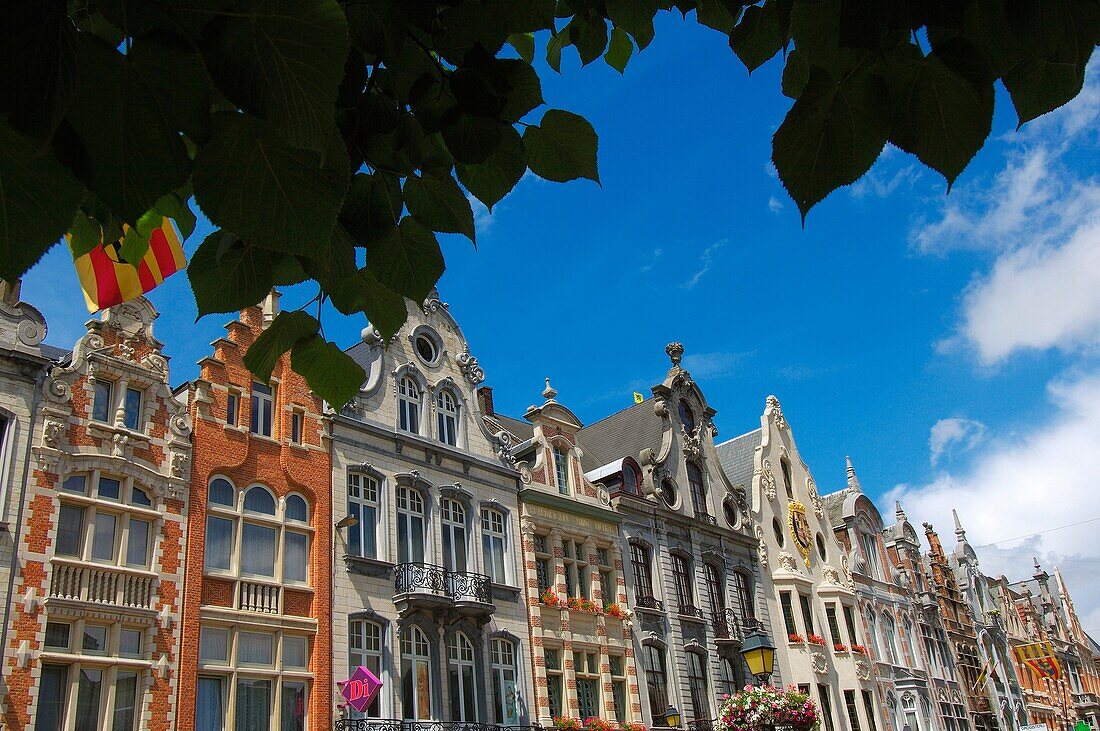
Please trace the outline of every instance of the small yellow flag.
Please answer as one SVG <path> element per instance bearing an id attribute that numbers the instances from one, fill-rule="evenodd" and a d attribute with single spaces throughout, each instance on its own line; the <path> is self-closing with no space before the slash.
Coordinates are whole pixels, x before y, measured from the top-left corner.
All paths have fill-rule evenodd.
<path id="1" fill-rule="evenodd" d="M 634 401 L 637 405 L 644 401 L 644 397 L 642 393 L 635 391 L 633 394 Z"/>

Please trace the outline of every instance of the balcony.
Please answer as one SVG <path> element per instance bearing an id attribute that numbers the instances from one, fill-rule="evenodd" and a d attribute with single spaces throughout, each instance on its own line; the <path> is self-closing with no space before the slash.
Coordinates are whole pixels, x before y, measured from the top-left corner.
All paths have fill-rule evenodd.
<path id="1" fill-rule="evenodd" d="M 691 604 L 678 604 L 678 615 L 683 618 L 688 618 L 697 620 L 701 622 L 705 621 L 704 613 L 701 609 Z"/>
<path id="2" fill-rule="evenodd" d="M 395 603 L 400 611 L 417 608 L 430 609 L 453 608 L 463 615 L 489 615 L 494 610 L 490 577 L 478 573 L 449 571 L 443 567 L 424 563 L 403 563 L 395 566 Z"/>
<path id="3" fill-rule="evenodd" d="M 634 606 L 635 609 L 648 610 L 660 612 L 664 612 L 664 608 L 662 602 L 652 596 L 641 596 L 636 599 Z"/>
<path id="4" fill-rule="evenodd" d="M 715 516 L 705 512 L 694 512 L 694 518 L 701 523 L 712 526 L 717 526 L 717 519 Z"/>
<path id="5" fill-rule="evenodd" d="M 1073 705 L 1081 707 L 1093 707 L 1100 706 L 1100 696 L 1095 693 L 1086 692 L 1084 693 L 1072 693 Z"/>
<path id="6" fill-rule="evenodd" d="M 744 637 L 744 632 L 736 613 L 731 609 L 726 608 L 712 613 L 712 630 L 715 640 L 719 645 L 734 644 L 742 644 Z"/>
<path id="7" fill-rule="evenodd" d="M 66 561 L 54 558 L 48 598 L 70 601 L 109 605 L 128 609 L 153 610 L 153 585 L 154 577 L 150 574 L 116 567 Z"/>
<path id="8" fill-rule="evenodd" d="M 390 719 L 336 719 L 334 726 L 334 731 L 542 731 L 542 727 L 538 725 L 524 726 L 515 726 L 470 722 L 433 721 L 429 720 L 417 721 Z"/>
<path id="9" fill-rule="evenodd" d="M 255 581 L 242 580 L 237 582 L 235 607 L 240 610 L 268 614 L 281 614 L 282 587 L 280 585 Z"/>

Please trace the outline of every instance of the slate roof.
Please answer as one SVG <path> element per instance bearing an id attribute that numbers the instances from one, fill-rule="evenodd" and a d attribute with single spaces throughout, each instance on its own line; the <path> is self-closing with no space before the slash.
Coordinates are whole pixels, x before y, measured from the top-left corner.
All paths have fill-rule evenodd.
<path id="1" fill-rule="evenodd" d="M 71 349 L 59 347 L 43 343 L 39 347 L 41 354 L 54 362 L 59 362 L 68 357 L 72 353 Z"/>
<path id="2" fill-rule="evenodd" d="M 647 447 L 657 452 L 661 445 L 663 431 L 660 417 L 653 411 L 653 398 L 642 401 L 581 429 L 576 436 L 583 449 L 582 469 L 588 472 L 626 456 L 638 459 L 640 452 Z"/>
<path id="3" fill-rule="evenodd" d="M 533 437 L 534 426 L 528 422 L 501 414 L 497 413 L 486 417 L 489 421 L 494 421 L 511 434 L 515 439 L 516 443 L 524 442 Z"/>
<path id="4" fill-rule="evenodd" d="M 761 444 L 761 429 L 754 430 L 716 445 L 716 449 L 720 464 L 730 484 L 736 487 L 742 484 L 746 487 L 747 496 L 751 501 L 751 486 L 754 469 L 755 448 Z"/>
<path id="5" fill-rule="evenodd" d="M 844 523 L 843 512 L 843 507 L 845 499 L 851 494 L 848 487 L 839 491 L 820 496 L 831 528 Z"/>

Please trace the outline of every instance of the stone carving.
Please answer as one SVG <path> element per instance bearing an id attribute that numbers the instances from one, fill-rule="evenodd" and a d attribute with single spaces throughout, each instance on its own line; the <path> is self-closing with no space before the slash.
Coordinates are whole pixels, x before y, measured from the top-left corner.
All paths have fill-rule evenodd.
<path id="1" fill-rule="evenodd" d="M 112 455 L 116 457 L 125 457 L 130 440 L 129 436 L 121 433 L 115 433 L 112 438 Z"/>
<path id="2" fill-rule="evenodd" d="M 811 653 L 810 660 L 811 658 L 811 665 L 815 673 L 823 675 L 826 674 L 828 669 L 826 657 L 821 653 L 816 651 Z"/>
<path id="3" fill-rule="evenodd" d="M 125 359 L 133 362 L 136 360 L 135 355 L 136 351 L 135 344 L 137 339 L 131 337 L 120 343 L 118 347 L 120 356 Z"/>
<path id="4" fill-rule="evenodd" d="M 51 378 L 47 383 L 44 390 L 44 394 L 48 400 L 58 403 L 64 403 L 69 401 L 72 395 L 70 385 L 64 381 L 57 378 Z"/>
<path id="5" fill-rule="evenodd" d="M 521 462 L 518 466 L 520 481 L 525 484 L 529 484 L 533 478 L 529 465 L 525 462 Z"/>
<path id="6" fill-rule="evenodd" d="M 507 431 L 502 429 L 493 435 L 493 440 L 496 447 L 496 455 L 506 464 L 511 465 L 515 465 L 515 458 L 512 453 L 512 437 Z"/>
<path id="7" fill-rule="evenodd" d="M 703 452 L 702 441 L 700 437 L 700 427 L 698 427 L 691 433 L 684 432 L 682 450 L 685 458 L 691 461 L 695 461 L 700 460 L 703 456 Z"/>
<path id="8" fill-rule="evenodd" d="M 184 411 L 180 411 L 172 416 L 170 420 L 170 427 L 173 433 L 185 437 L 189 436 L 191 432 L 188 415 Z"/>
<path id="9" fill-rule="evenodd" d="M 779 568 L 785 571 L 794 573 L 798 571 L 796 558 L 793 554 L 785 551 L 779 553 L 778 562 Z"/>
<path id="10" fill-rule="evenodd" d="M 601 504 L 605 506 L 610 506 L 610 495 L 608 491 L 601 485 L 597 485 L 597 496 Z"/>
<path id="11" fill-rule="evenodd" d="M 525 515 L 521 517 L 520 522 L 521 533 L 524 535 L 532 535 L 535 530 L 535 524 L 530 516 Z"/>
<path id="12" fill-rule="evenodd" d="M 777 428 L 781 430 L 787 428 L 787 423 L 784 418 L 779 400 L 773 395 L 769 395 L 766 399 L 766 406 L 771 408 L 774 423 Z"/>
<path id="13" fill-rule="evenodd" d="M 849 588 L 854 588 L 854 582 L 851 570 L 849 565 L 847 556 L 842 556 L 841 561 L 845 579 L 844 583 Z"/>
<path id="14" fill-rule="evenodd" d="M 755 528 L 755 533 L 757 538 L 758 544 L 759 561 L 762 567 L 767 568 L 768 566 L 768 555 L 767 544 L 764 532 L 761 526 L 757 525 Z"/>
<path id="15" fill-rule="evenodd" d="M 156 353 L 146 355 L 140 363 L 147 368 L 156 372 L 162 375 L 166 374 L 168 370 L 167 360 L 161 355 Z"/>
<path id="16" fill-rule="evenodd" d="M 449 305 L 438 298 L 438 293 L 434 292 L 430 296 L 424 303 L 423 310 L 426 315 L 437 313 L 443 310 L 449 310 Z"/>
<path id="17" fill-rule="evenodd" d="M 479 366 L 477 358 L 470 354 L 468 344 L 464 344 L 463 349 L 456 358 L 456 362 L 468 382 L 475 386 L 479 384 L 484 380 L 485 376 L 483 369 Z"/>
<path id="18" fill-rule="evenodd" d="M 187 455 L 182 452 L 173 452 L 171 458 L 171 476 L 183 479 L 185 476 L 188 459 Z"/>
<path id="19" fill-rule="evenodd" d="M 816 485 L 812 477 L 808 477 L 806 482 L 808 494 L 816 516 L 820 519 L 824 518 L 824 511 L 823 504 L 816 489 Z"/>
<path id="20" fill-rule="evenodd" d="M 855 668 L 857 676 L 860 680 L 865 681 L 870 680 L 871 675 L 870 670 L 870 665 L 864 661 L 860 660 L 855 663 Z"/>
<path id="21" fill-rule="evenodd" d="M 43 443 L 47 446 L 53 448 L 57 448 L 64 433 L 64 423 L 53 419 L 47 419 L 44 424 L 43 429 Z"/>
<path id="22" fill-rule="evenodd" d="M 840 576 L 838 571 L 835 567 L 829 566 L 825 566 L 822 571 L 824 582 L 829 584 L 840 585 Z"/>
<path id="23" fill-rule="evenodd" d="M 370 324 L 361 331 L 361 339 L 369 346 L 381 345 L 383 342 L 383 337 L 377 328 L 374 324 Z"/>
<path id="24" fill-rule="evenodd" d="M 45 323 L 30 319 L 24 319 L 19 322 L 16 335 L 20 343 L 29 347 L 35 347 L 39 345 L 46 336 L 46 327 Z"/>
<path id="25" fill-rule="evenodd" d="M 761 477 L 761 483 L 766 499 L 770 500 L 774 500 L 777 495 L 776 479 L 769 459 L 764 459 L 762 464 Z"/>
<path id="26" fill-rule="evenodd" d="M 673 367 L 679 367 L 681 362 L 684 351 L 683 345 L 679 342 L 672 342 L 666 345 L 665 352 L 670 357 Z"/>

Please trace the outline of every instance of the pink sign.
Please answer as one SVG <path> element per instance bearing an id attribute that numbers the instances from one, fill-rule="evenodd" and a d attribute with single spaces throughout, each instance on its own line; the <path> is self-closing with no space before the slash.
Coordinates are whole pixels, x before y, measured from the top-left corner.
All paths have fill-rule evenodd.
<path id="1" fill-rule="evenodd" d="M 382 681 L 367 668 L 363 666 L 358 666 L 347 681 L 343 681 L 341 693 L 351 707 L 358 712 L 365 712 L 377 695 L 382 685 Z"/>

